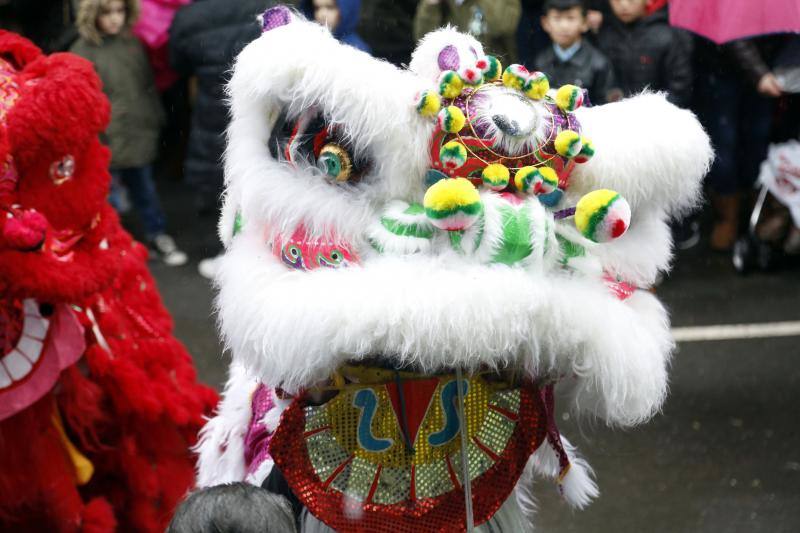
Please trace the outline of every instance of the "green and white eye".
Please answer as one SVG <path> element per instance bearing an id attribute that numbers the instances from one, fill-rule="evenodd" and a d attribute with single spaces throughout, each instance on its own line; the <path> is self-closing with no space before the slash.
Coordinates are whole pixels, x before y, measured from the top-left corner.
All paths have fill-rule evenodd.
<path id="1" fill-rule="evenodd" d="M 337 182 L 346 182 L 351 178 L 353 171 L 353 166 L 351 157 L 347 150 L 335 143 L 328 143 L 321 148 L 317 161 L 317 167 L 330 179 Z"/>

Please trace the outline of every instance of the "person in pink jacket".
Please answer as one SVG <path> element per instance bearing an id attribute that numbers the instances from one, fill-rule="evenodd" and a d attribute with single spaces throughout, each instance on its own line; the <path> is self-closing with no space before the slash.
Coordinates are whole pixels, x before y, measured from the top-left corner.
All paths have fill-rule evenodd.
<path id="1" fill-rule="evenodd" d="M 184 5 L 189 4 L 192 0 L 140 0 L 141 10 L 140 16 L 132 31 L 145 45 L 154 74 L 156 87 L 161 93 L 169 88 L 179 77 L 170 66 L 168 52 L 169 30 L 176 12 Z"/>

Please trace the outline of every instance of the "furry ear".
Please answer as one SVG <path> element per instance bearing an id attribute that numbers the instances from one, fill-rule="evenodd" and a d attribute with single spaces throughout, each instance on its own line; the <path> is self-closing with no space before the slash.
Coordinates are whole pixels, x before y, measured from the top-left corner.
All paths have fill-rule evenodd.
<path id="1" fill-rule="evenodd" d="M 18 35 L 4 30 L 0 30 L 0 55 L 12 62 L 14 67 L 18 69 L 22 69 L 29 63 L 42 56 L 41 50 L 31 42 L 23 38 Z"/>
<path id="2" fill-rule="evenodd" d="M 605 188 L 616 190 L 628 200 L 636 217 L 637 211 L 649 210 L 671 215 L 679 214 L 697 205 L 701 198 L 701 184 L 713 158 L 713 150 L 708 136 L 693 113 L 679 108 L 668 102 L 663 93 L 644 93 L 617 103 L 589 108 L 582 108 L 576 112 L 585 132 L 592 140 L 596 151 L 594 156 L 588 163 L 577 166 L 570 182 L 570 194 L 580 196 L 594 189 Z"/>
<path id="3" fill-rule="evenodd" d="M 270 31 L 276 28 L 290 24 L 296 16 L 286 5 L 279 5 L 266 9 L 264 13 L 258 16 L 258 20 L 261 26 L 262 32 Z"/>
<path id="4" fill-rule="evenodd" d="M 106 128 L 110 115 L 110 104 L 101 89 L 101 83 L 90 62 L 71 54 L 61 53 L 45 57 L 41 57 L 30 63 L 21 71 L 17 79 L 20 91 L 20 97 L 14 108 L 9 112 L 7 124 L 10 144 L 20 170 L 43 160 L 58 160 L 66 154 L 80 154 L 91 140 Z"/>
<path id="5" fill-rule="evenodd" d="M 409 70 L 435 82 L 444 71 L 456 71 L 463 80 L 479 82 L 482 76 L 482 66 L 481 61 L 487 61 L 481 44 L 471 36 L 461 33 L 450 26 L 430 33 L 423 37 L 413 52 Z"/>
<path id="6" fill-rule="evenodd" d="M 620 238 L 595 249 L 595 253 L 607 271 L 643 287 L 652 285 L 659 272 L 667 269 L 671 259 L 671 235 L 666 222 L 672 217 L 687 212 L 700 202 L 702 181 L 714 156 L 709 138 L 695 116 L 689 111 L 680 109 L 667 101 L 664 94 L 643 93 L 617 103 L 580 109 L 576 112 L 584 130 L 593 142 L 596 152 L 591 161 L 576 166 L 570 180 L 567 203 L 574 202 L 583 195 L 595 189 L 607 188 L 619 192 L 630 204 L 632 213 L 630 230 Z"/>

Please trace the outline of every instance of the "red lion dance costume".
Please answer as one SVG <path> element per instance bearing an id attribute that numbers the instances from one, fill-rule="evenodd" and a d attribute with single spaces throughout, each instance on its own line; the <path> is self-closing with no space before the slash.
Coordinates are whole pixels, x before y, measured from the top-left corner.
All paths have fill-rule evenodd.
<path id="1" fill-rule="evenodd" d="M 90 63 L 67 53 L 45 56 L 29 42 L 13 34 L 0 32 L 0 301 L 0 525 L 0 530 L 61 531 L 163 530 L 174 507 L 193 481 L 193 463 L 189 450 L 204 416 L 217 401 L 214 391 L 197 383 L 190 355 L 172 335 L 172 323 L 146 267 L 147 251 L 124 231 L 107 202 L 109 152 L 97 139 L 109 121 L 109 106 Z"/>

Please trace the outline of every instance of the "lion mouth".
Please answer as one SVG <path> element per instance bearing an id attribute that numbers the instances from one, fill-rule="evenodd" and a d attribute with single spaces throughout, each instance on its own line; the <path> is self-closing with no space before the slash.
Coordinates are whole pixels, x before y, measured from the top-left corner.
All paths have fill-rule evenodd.
<path id="1" fill-rule="evenodd" d="M 74 309 L 64 304 L 41 304 L 33 299 L 17 300 L 0 300 L 0 384 L 0 421 L 25 409 L 53 389 L 62 371 L 77 362 L 85 351 L 84 331 Z"/>
<path id="2" fill-rule="evenodd" d="M 43 316 L 37 303 L 30 298 L 23 301 L 14 300 L 5 303 L 0 310 L 0 343 L 3 347 L 3 354 L 0 360 L 0 390 L 6 389 L 17 383 L 25 380 L 33 371 L 40 359 L 44 344 L 51 322 Z"/>

